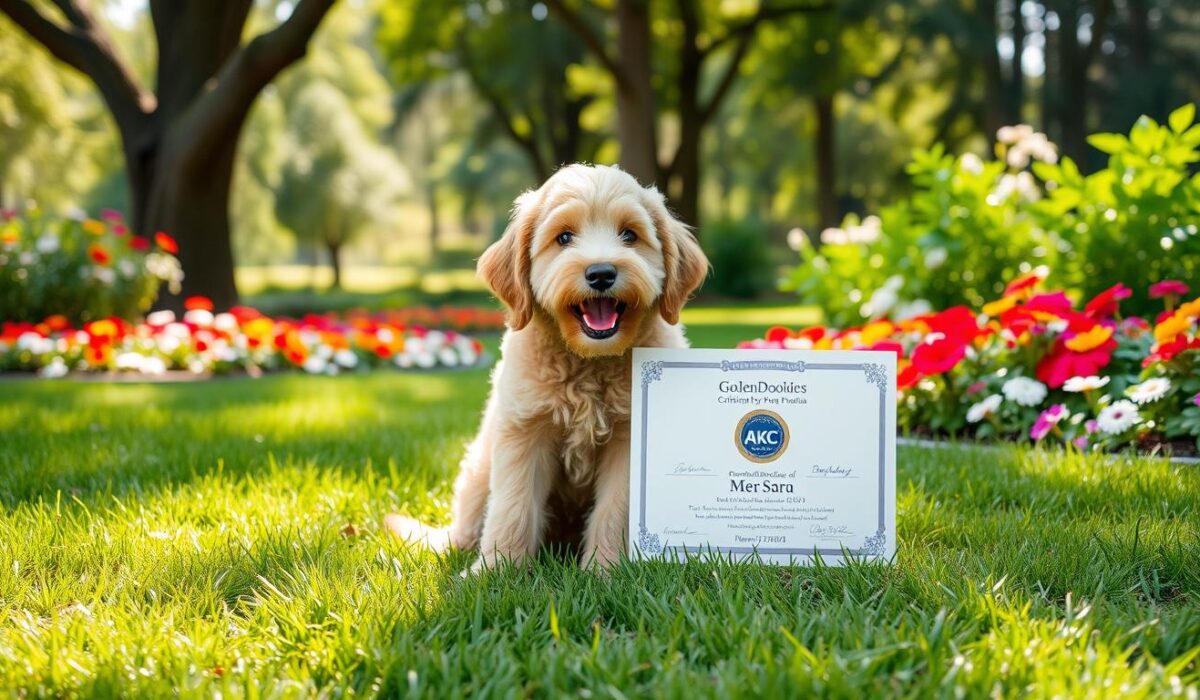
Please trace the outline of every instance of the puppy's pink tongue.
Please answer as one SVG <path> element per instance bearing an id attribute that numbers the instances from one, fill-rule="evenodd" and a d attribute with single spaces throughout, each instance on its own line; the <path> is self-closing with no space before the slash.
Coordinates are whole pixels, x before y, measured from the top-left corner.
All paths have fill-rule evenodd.
<path id="1" fill-rule="evenodd" d="M 583 310 L 583 319 L 590 329 L 600 331 L 610 330 L 616 325 L 618 318 L 616 310 L 616 300 L 609 298 L 602 297 L 589 299 L 582 304 Z"/>

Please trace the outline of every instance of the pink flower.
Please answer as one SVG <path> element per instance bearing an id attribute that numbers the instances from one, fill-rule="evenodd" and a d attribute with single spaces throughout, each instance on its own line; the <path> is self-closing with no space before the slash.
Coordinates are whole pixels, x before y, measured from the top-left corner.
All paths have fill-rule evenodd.
<path id="1" fill-rule="evenodd" d="M 1098 423 L 1095 419 L 1086 421 L 1085 425 L 1085 429 L 1088 434 L 1093 434 L 1097 432 L 1099 428 Z"/>
<path id="2" fill-rule="evenodd" d="M 1088 440 L 1086 436 L 1079 436 L 1073 440 L 1073 444 L 1080 450 L 1086 450 L 1088 446 Z"/>
<path id="3" fill-rule="evenodd" d="M 1190 289 L 1187 284 L 1179 280 L 1164 280 L 1149 286 L 1149 296 L 1152 298 L 1162 298 L 1170 295 L 1179 296 L 1186 295 Z"/>
<path id="4" fill-rule="evenodd" d="M 102 209 L 100 213 L 101 218 L 110 222 L 117 222 L 123 219 L 122 215 L 119 211 L 112 209 Z"/>
<path id="5" fill-rule="evenodd" d="M 1200 406 L 1200 393 L 1198 393 L 1193 397 L 1192 401 L 1196 406 Z"/>
<path id="6" fill-rule="evenodd" d="M 1056 404 L 1042 411 L 1031 428 L 1030 433 L 1030 437 L 1035 441 L 1039 441 L 1049 434 L 1058 423 L 1069 415 L 1069 414 L 1064 404 Z"/>

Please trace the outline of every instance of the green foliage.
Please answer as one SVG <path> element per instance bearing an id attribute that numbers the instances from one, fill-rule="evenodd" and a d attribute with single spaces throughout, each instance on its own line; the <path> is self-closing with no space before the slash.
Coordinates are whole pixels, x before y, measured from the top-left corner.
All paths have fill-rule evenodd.
<path id="1" fill-rule="evenodd" d="M 460 579 L 472 555 L 436 556 L 389 539 L 377 525 L 383 513 L 400 510 L 430 522 L 446 522 L 452 465 L 477 425 L 486 389 L 486 373 L 321 378 L 286 376 L 180 385 L 9 384 L 0 412 L 0 686 L 19 697 L 179 696 L 554 697 L 592 693 L 618 697 L 1164 697 L 1200 683 L 1195 651 L 1200 642 L 1200 537 L 1197 499 L 1200 471 L 1149 458 L 1118 459 L 1025 449 L 901 448 L 898 457 L 898 553 L 894 564 L 804 568 L 737 565 L 698 557 L 687 563 L 624 564 L 605 577 L 545 554 L 526 567 Z"/>
<path id="2" fill-rule="evenodd" d="M 1039 208 L 1045 228 L 1064 241 L 1069 257 L 1068 281 L 1089 297 L 1120 280 L 1135 292 L 1128 306 L 1141 312 L 1159 306 L 1147 297 L 1148 285 L 1164 279 L 1200 281 L 1200 172 L 1190 172 L 1200 158 L 1200 124 L 1195 124 L 1195 105 L 1188 104 L 1174 111 L 1164 126 L 1143 115 L 1128 135 L 1097 133 L 1088 140 L 1093 146 L 1109 155 L 1107 168 L 1083 178 L 1068 158 L 1059 165 L 1035 164 L 1034 171 L 1045 183 L 1049 195 Z"/>
<path id="3" fill-rule="evenodd" d="M 1136 292 L 1125 308 L 1134 313 L 1152 313 L 1159 305 L 1146 297 L 1149 284 L 1164 279 L 1194 280 L 1200 277 L 1200 174 L 1189 174 L 1190 165 L 1200 160 L 1200 125 L 1191 126 L 1195 110 L 1189 105 L 1173 113 L 1170 126 L 1160 126 L 1144 116 L 1127 137 L 1114 134 L 1095 134 L 1092 145 L 1111 153 L 1108 167 L 1085 177 L 1068 157 L 1059 162 L 1053 145 L 1027 127 L 1002 129 L 997 160 L 984 161 L 971 153 L 955 159 L 939 146 L 916 152 L 908 169 L 914 194 L 882 210 L 876 226 L 866 226 L 851 216 L 841 228 L 822 232 L 823 247 L 800 244 L 801 264 L 794 269 L 786 285 L 807 302 L 825 307 L 832 322 L 845 326 L 884 316 L 901 317 L 914 310 L 967 304 L 976 308 L 1002 294 L 1005 283 L 1040 266 L 1049 269 L 1048 285 L 1076 290 L 1086 298 L 1121 281 Z"/>
<path id="4" fill-rule="evenodd" d="M 64 316 L 74 325 L 115 315 L 130 320 L 138 320 L 156 299 L 162 281 L 177 286 L 182 277 L 177 259 L 148 240 L 132 236 L 116 214 L 109 212 L 105 221 L 84 218 L 82 214 L 75 218 L 54 218 L 37 208 L 20 214 L 5 212 L 0 220 L 0 320 L 40 322 L 53 315 Z"/>
<path id="5" fill-rule="evenodd" d="M 705 225 L 702 239 L 702 243 L 713 270 L 704 287 L 705 291 L 728 297 L 747 299 L 754 298 L 771 289 L 776 282 L 768 242 L 768 227 L 759 221 L 723 219 Z"/>

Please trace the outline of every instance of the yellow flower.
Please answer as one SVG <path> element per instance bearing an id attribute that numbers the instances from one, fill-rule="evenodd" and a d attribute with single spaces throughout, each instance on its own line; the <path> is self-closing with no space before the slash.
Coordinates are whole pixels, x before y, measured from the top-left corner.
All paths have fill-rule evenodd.
<path id="1" fill-rule="evenodd" d="M 1002 298 L 985 304 L 982 308 L 982 312 L 990 317 L 994 317 L 1000 315 L 1013 308 L 1017 302 L 1016 296 L 1006 296 Z"/>
<path id="2" fill-rule="evenodd" d="M 1177 314 L 1191 318 L 1200 317 L 1200 297 L 1199 297 L 1191 301 L 1183 304 L 1177 309 Z"/>
<path id="3" fill-rule="evenodd" d="M 861 332 L 859 341 L 862 346 L 869 347 L 891 336 L 896 328 L 889 321 L 876 321 L 866 325 Z"/>
<path id="4" fill-rule="evenodd" d="M 1077 335 L 1065 342 L 1066 347 L 1075 352 L 1086 352 L 1096 348 L 1107 342 L 1112 337 L 1113 332 L 1112 328 L 1098 324 L 1088 331 Z"/>
<path id="5" fill-rule="evenodd" d="M 105 233 L 106 228 L 104 223 L 95 219 L 87 218 L 82 223 L 82 228 L 87 232 L 98 236 Z"/>
<path id="6" fill-rule="evenodd" d="M 1159 343 L 1165 343 L 1174 339 L 1179 335 L 1185 333 L 1189 328 L 1191 324 L 1189 315 L 1182 306 L 1178 311 L 1155 326 L 1154 332 L 1155 340 Z"/>
<path id="7" fill-rule="evenodd" d="M 19 241 L 20 237 L 19 231 L 14 226 L 9 226 L 0 231 L 0 242 L 9 246 L 15 245 Z"/>

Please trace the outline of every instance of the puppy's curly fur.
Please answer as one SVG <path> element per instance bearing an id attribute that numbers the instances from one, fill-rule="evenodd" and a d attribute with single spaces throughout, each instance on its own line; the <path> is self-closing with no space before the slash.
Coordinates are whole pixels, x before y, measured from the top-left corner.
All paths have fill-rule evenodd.
<path id="1" fill-rule="evenodd" d="M 707 275 L 708 262 L 688 228 L 669 213 L 662 195 L 615 167 L 572 165 L 559 170 L 542 187 L 518 197 L 508 230 L 480 257 L 478 273 L 508 309 L 508 324 L 480 431 L 466 451 L 454 489 L 452 525 L 446 533 L 420 535 L 431 543 L 479 549 L 478 569 L 504 559 L 519 562 L 537 551 L 554 529 L 558 539 L 582 539 L 581 562 L 606 565 L 618 559 L 623 551 L 628 507 L 631 347 L 688 347 L 679 319 L 681 307 Z M 593 279 L 596 270 L 608 270 L 611 287 Z M 406 537 L 405 526 L 392 522 L 391 529 Z"/>

